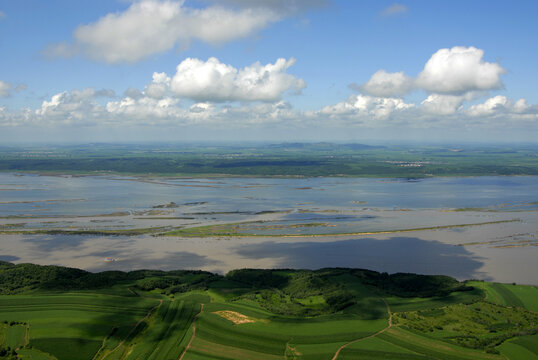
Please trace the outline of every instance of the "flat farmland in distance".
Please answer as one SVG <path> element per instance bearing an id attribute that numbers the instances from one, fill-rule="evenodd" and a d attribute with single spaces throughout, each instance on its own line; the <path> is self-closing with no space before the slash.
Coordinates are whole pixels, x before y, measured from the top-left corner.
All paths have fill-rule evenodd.
<path id="1" fill-rule="evenodd" d="M 176 144 L 162 145 L 116 146 L 110 145 L 49 147 L 46 152 L 29 147 L 4 149 L 0 154 L 0 171 L 75 174 L 103 173 L 130 174 L 146 174 L 172 176 L 210 177 L 215 176 L 273 176 L 277 177 L 296 176 L 345 176 L 402 178 L 409 177 L 507 175 L 537 175 L 536 147 L 532 145 L 524 146 L 465 146 L 457 149 L 439 146 L 372 146 L 360 144 L 313 143 L 283 143 L 253 146 L 229 145 L 215 146 Z"/>

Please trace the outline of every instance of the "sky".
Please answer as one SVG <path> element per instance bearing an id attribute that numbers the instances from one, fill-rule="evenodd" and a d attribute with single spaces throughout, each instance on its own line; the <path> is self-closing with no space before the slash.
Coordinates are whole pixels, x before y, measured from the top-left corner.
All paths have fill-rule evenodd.
<path id="1" fill-rule="evenodd" d="M 538 142 L 538 1 L 423 1 L 287 0 L 91 0 L 0 0 L 0 139 L 1 143 L 52 142 L 244 141 L 455 142 Z"/>

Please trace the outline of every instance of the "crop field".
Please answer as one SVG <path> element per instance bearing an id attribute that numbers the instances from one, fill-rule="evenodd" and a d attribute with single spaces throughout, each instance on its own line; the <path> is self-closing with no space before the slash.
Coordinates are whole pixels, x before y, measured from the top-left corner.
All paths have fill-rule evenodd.
<path id="1" fill-rule="evenodd" d="M 75 269 L 35 265 L 2 263 L 3 291 L 12 294 L 0 296 L 0 357 L 11 359 L 58 360 L 159 360 L 302 359 L 306 360 L 367 359 L 530 359 L 538 357 L 538 315 L 535 311 L 535 287 L 481 282 L 462 283 L 449 277 L 408 274 L 384 274 L 362 269 L 280 270 L 240 269 L 223 276 L 200 271 L 149 271 L 89 273 Z M 63 290 L 54 289 L 51 279 Z M 85 282 L 93 288 L 80 288 Z M 65 290 L 74 285 L 78 290 Z M 46 280 L 41 286 L 39 278 Z"/>
<path id="2" fill-rule="evenodd" d="M 155 360 L 164 359 L 178 358 L 184 350 L 186 342 L 189 340 L 186 335 L 192 323 L 193 318 L 200 310 L 200 305 L 199 298 L 195 296 L 191 296 L 181 300 L 170 301 L 166 300 L 160 302 L 153 315 L 144 319 L 126 338 L 126 340 L 118 344 L 117 341 L 105 341 L 102 348 L 95 357 L 97 359 L 155 359 Z"/>
<path id="3" fill-rule="evenodd" d="M 435 340 L 401 328 L 397 327 L 377 336 L 380 338 L 380 339 L 428 358 L 452 360 L 461 359 L 501 359 L 500 355 L 490 354 L 479 351 L 453 345 L 446 342 Z"/>
<path id="4" fill-rule="evenodd" d="M 196 337 L 187 353 L 185 359 L 212 358 L 249 359 L 272 359 L 281 358 L 285 355 L 289 358 L 298 357 L 302 359 L 322 359 L 331 358 L 340 346 L 350 341 L 371 335 L 387 326 L 387 320 L 383 319 L 373 320 L 363 320 L 355 316 L 327 316 L 310 319 L 303 319 L 280 317 L 268 313 L 262 309 L 257 309 L 253 306 L 234 303 L 212 302 L 205 305 L 203 312 L 197 320 Z M 224 311 L 244 316 L 228 319 L 223 316 Z M 248 323 L 240 319 L 249 318 Z"/>
<path id="5" fill-rule="evenodd" d="M 155 300 L 84 294 L 64 294 L 60 295 L 28 295 L 0 296 L 0 318 L 7 322 L 24 322 L 26 324 L 4 325 L 5 336 L 4 345 L 11 348 L 18 348 L 27 344 L 33 348 L 60 359 L 87 359 L 92 358 L 99 348 L 104 338 L 113 331 L 115 336 L 119 336 L 126 331 L 155 304 Z"/>
<path id="6" fill-rule="evenodd" d="M 386 300 L 393 311 L 397 312 L 429 309 L 436 308 L 459 303 L 470 303 L 482 299 L 483 295 L 478 289 L 473 291 L 452 293 L 450 295 L 441 297 L 421 297 L 411 298 L 391 297 L 387 297 Z"/>
<path id="7" fill-rule="evenodd" d="M 392 359 L 424 359 L 426 356 L 397 345 L 385 340 L 383 340 L 378 336 L 364 339 L 349 346 L 344 349 L 341 354 L 341 359 L 351 359 L 359 357 L 369 358 Z"/>
<path id="8" fill-rule="evenodd" d="M 519 338 L 505 342 L 499 347 L 501 354 L 511 359 L 538 359 L 538 335 L 531 335 L 529 336 L 519 337 Z"/>
<path id="9" fill-rule="evenodd" d="M 523 307 L 532 311 L 538 312 L 538 288 L 535 286 L 530 286 L 511 284 L 506 284 L 482 282 L 470 282 L 471 285 L 480 288 L 485 291 L 487 295 L 486 299 L 497 304 L 509 306 Z"/>

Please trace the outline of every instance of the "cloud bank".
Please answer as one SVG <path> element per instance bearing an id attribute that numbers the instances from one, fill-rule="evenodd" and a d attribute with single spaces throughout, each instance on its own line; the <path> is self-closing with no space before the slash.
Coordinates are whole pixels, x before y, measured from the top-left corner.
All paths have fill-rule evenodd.
<path id="1" fill-rule="evenodd" d="M 503 95 L 490 95 L 489 91 L 499 89 L 502 85 L 500 77 L 505 71 L 499 64 L 483 61 L 483 50 L 472 47 L 455 47 L 450 49 L 441 49 L 434 53 L 416 77 L 411 77 L 402 72 L 390 73 L 382 69 L 374 73 L 368 81 L 358 88 L 362 93 L 350 95 L 346 100 L 308 110 L 297 110 L 286 100 L 286 94 L 296 94 L 306 87 L 305 81 L 287 72 L 296 63 L 295 59 L 280 58 L 273 63 L 263 64 L 258 62 L 242 68 L 223 63 L 216 58 L 206 59 L 186 58 L 177 65 L 175 73 L 154 72 L 143 89 L 129 88 L 119 98 L 111 89 L 96 90 L 92 88 L 61 92 L 44 101 L 38 109 L 24 109 L 14 112 L 0 106 L 0 127 L 45 127 L 78 126 L 111 128 L 162 126 L 170 128 L 187 128 L 191 126 L 208 126 L 212 129 L 242 129 L 276 125 L 282 127 L 323 130 L 329 128 L 352 129 L 436 129 L 442 132 L 449 129 L 469 130 L 474 129 L 491 130 L 520 129 L 532 133 L 538 126 L 538 105 L 528 105 L 525 99 L 511 99 Z M 416 104 L 405 99 L 405 95 L 417 89 L 426 92 L 426 98 Z M 8 97 L 11 85 L 0 81 L 0 95 Z"/>

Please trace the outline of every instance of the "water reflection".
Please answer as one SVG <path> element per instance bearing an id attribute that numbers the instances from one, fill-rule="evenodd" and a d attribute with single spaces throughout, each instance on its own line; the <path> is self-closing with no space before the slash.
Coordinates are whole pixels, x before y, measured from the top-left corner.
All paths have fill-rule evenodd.
<path id="1" fill-rule="evenodd" d="M 0 261 L 4 261 L 9 262 L 16 261 L 20 259 L 19 257 L 10 255 L 0 255 Z"/>
<path id="2" fill-rule="evenodd" d="M 73 250 L 78 248 L 83 245 L 84 242 L 90 239 L 90 237 L 77 235 L 73 236 L 67 235 L 42 235 L 38 236 L 25 236 L 21 241 L 32 244 L 34 249 L 38 251 L 47 253 L 59 251 L 69 250 Z"/>
<path id="3" fill-rule="evenodd" d="M 132 254 L 125 259 L 120 259 L 120 261 L 114 261 L 100 264 L 97 266 L 89 268 L 90 271 L 101 271 L 116 270 L 127 271 L 143 269 L 157 269 L 167 271 L 181 269 L 185 270 L 192 269 L 198 269 L 212 265 L 217 265 L 221 263 L 220 261 L 211 259 L 206 256 L 186 251 L 179 251 L 170 253 L 162 257 L 156 258 L 147 257 L 144 253 Z M 118 251 L 116 253 L 108 251 L 98 255 L 121 255 Z"/>
<path id="4" fill-rule="evenodd" d="M 24 236 L 21 241 L 31 244 L 34 250 L 45 253 L 54 253 L 59 251 L 74 250 L 80 250 L 87 242 L 91 242 L 96 237 L 89 235 L 61 235 L 52 235 Z M 116 236 L 118 237 L 109 237 L 107 238 L 111 246 L 115 248 L 120 247 L 127 248 L 134 244 L 135 240 L 129 238 Z"/>
<path id="5" fill-rule="evenodd" d="M 397 272 L 410 272 L 424 274 L 442 274 L 451 276 L 461 279 L 469 279 L 479 275 L 483 279 L 488 279 L 483 274 L 479 274 L 478 270 L 483 264 L 482 258 L 472 254 L 463 247 L 446 244 L 436 241 L 431 241 L 413 237 L 393 237 L 386 240 L 381 240 L 369 238 L 353 239 L 331 242 L 292 242 L 282 243 L 269 241 L 258 244 L 248 244 L 234 249 L 238 255 L 251 259 L 260 259 L 271 258 L 276 260 L 275 268 L 294 268 L 317 269 L 325 267 L 343 267 L 362 268 L 392 273 Z"/>

